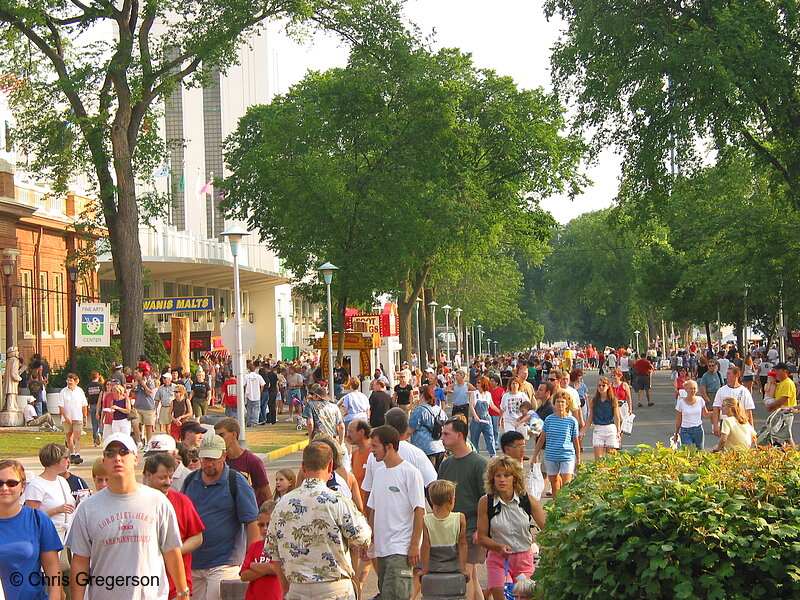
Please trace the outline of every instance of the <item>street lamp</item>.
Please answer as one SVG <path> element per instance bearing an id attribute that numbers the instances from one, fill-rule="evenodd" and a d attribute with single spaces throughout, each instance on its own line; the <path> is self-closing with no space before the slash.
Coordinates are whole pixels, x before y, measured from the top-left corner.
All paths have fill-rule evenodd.
<path id="1" fill-rule="evenodd" d="M 448 304 L 446 304 L 442 307 L 445 312 L 446 322 L 446 348 L 447 358 L 446 362 L 450 360 L 450 346 L 449 323 L 449 312 L 452 307 Z"/>
<path id="2" fill-rule="evenodd" d="M 454 312 L 456 316 L 457 324 L 457 334 L 456 338 L 457 348 L 457 353 L 459 356 L 459 360 L 460 362 L 463 358 L 461 347 L 461 337 L 460 318 L 463 311 L 461 308 L 455 308 Z"/>
<path id="3" fill-rule="evenodd" d="M 498 352 L 498 341 L 496 340 L 493 341 L 494 349 L 494 354 L 496 355 Z"/>
<path id="4" fill-rule="evenodd" d="M 16 258 L 20 254 L 20 250 L 14 249 L 3 249 L 3 258 L 0 264 L 5 280 L 6 329 L 6 353 L 9 347 L 17 347 L 14 331 L 13 306 L 13 278 L 16 268 Z M 4 403 L 0 401 L 0 406 Z"/>
<path id="5" fill-rule="evenodd" d="M 75 265 L 67 267 L 67 272 L 70 283 L 71 299 L 69 302 L 69 312 L 70 332 L 69 336 L 70 344 L 70 372 L 74 373 L 76 369 L 76 322 L 75 324 L 76 314 L 77 292 L 76 283 L 78 278 L 79 270 Z"/>
<path id="6" fill-rule="evenodd" d="M 326 286 L 327 302 L 328 351 L 328 387 L 329 397 L 333 400 L 333 377 L 333 351 L 332 330 L 331 285 L 333 274 L 339 268 L 327 261 L 316 270 L 322 275 Z"/>
<path id="7" fill-rule="evenodd" d="M 415 303 L 416 331 L 417 359 L 417 368 L 422 369 L 422 359 L 421 344 L 420 329 L 419 308 L 422 302 L 423 302 L 422 298 L 417 297 Z"/>
<path id="8" fill-rule="evenodd" d="M 235 324 L 234 375 L 236 379 L 237 399 L 237 418 L 240 430 L 239 435 L 239 444 L 246 448 L 246 424 L 242 356 L 242 319 L 238 256 L 241 248 L 241 239 L 250 232 L 238 225 L 234 225 L 219 234 L 228 241 L 233 259 L 234 283 L 234 300 Z"/>
<path id="9" fill-rule="evenodd" d="M 471 334 L 470 336 L 471 340 L 471 354 L 473 361 L 477 356 L 475 345 L 475 319 L 472 319 Z"/>
<path id="10" fill-rule="evenodd" d="M 477 346 L 479 354 L 481 351 L 482 353 L 483 329 L 482 325 L 478 325 L 477 330 L 478 328 L 478 344 Z"/>
<path id="11" fill-rule="evenodd" d="M 636 336 L 636 350 L 637 358 L 639 355 L 639 336 L 640 332 L 639 330 L 635 330 L 634 333 Z"/>
<path id="12" fill-rule="evenodd" d="M 492 350 L 491 345 L 492 341 L 491 339 L 487 337 L 486 342 L 487 340 L 487 354 L 490 355 L 491 355 L 492 352 L 490 351 Z"/>
<path id="13" fill-rule="evenodd" d="M 431 308 L 431 318 L 433 337 L 433 355 L 434 365 L 438 364 L 437 336 L 435 313 L 436 308 L 439 304 L 433 300 L 427 304 Z"/>

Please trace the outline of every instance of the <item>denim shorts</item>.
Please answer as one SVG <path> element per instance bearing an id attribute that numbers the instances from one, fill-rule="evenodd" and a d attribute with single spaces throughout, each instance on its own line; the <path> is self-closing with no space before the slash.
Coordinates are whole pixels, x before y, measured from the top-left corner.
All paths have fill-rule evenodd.
<path id="1" fill-rule="evenodd" d="M 547 476 L 553 476 L 561 474 L 574 474 L 576 461 L 573 459 L 568 461 L 560 461 L 558 462 L 546 460 L 544 462 Z"/>

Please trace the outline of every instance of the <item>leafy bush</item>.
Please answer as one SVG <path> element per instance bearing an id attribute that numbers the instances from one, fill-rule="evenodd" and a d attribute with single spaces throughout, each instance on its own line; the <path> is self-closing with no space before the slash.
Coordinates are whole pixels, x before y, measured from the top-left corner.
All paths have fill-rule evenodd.
<path id="1" fill-rule="evenodd" d="M 151 365 L 156 364 L 161 368 L 170 362 L 170 358 L 156 327 L 145 320 L 144 327 L 144 352 L 148 359 Z M 131 365 L 134 367 L 137 365 Z"/>
<path id="2" fill-rule="evenodd" d="M 106 379 L 111 375 L 111 365 L 113 361 L 121 362 L 121 349 L 119 340 L 111 340 L 111 347 L 84 347 L 76 349 L 76 373 L 79 377 L 81 387 L 85 387 L 91 380 L 90 373 L 95 370 Z M 48 389 L 60 389 L 66 386 L 66 377 L 70 370 L 69 363 L 52 371 L 48 379 Z"/>
<path id="3" fill-rule="evenodd" d="M 762 449 L 747 452 L 713 453 L 643 448 L 584 465 L 573 482 L 563 488 L 557 499 L 548 505 L 547 525 L 538 538 L 543 558 L 534 576 L 538 599 L 619 599 L 682 598 L 723 599 L 800 598 L 800 569 L 795 558 L 800 547 L 800 452 Z"/>

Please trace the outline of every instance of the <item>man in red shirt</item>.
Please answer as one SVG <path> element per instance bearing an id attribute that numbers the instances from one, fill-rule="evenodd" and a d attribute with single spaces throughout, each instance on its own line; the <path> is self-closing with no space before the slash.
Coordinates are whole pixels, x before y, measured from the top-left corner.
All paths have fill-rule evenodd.
<path id="1" fill-rule="evenodd" d="M 222 393 L 222 398 L 226 417 L 231 417 L 238 420 L 238 407 L 237 384 L 236 377 L 232 376 L 223 382 Z"/>
<path id="2" fill-rule="evenodd" d="M 636 378 L 634 382 L 634 388 L 638 394 L 638 406 L 642 407 L 642 391 L 646 392 L 648 406 L 652 406 L 651 395 L 650 389 L 653 369 L 652 363 L 642 356 L 634 362 L 634 367 L 636 374 Z"/>
<path id="3" fill-rule="evenodd" d="M 192 552 L 202 544 L 205 526 L 195 509 L 192 500 L 185 495 L 169 488 L 172 484 L 172 476 L 177 466 L 175 458 L 169 452 L 158 452 L 146 458 L 143 469 L 143 483 L 147 486 L 158 490 L 166 494 L 176 513 L 182 545 L 181 552 L 185 570 L 187 584 L 191 594 L 193 590 L 192 577 Z M 168 573 L 169 593 L 169 598 L 176 598 L 176 587 Z"/>

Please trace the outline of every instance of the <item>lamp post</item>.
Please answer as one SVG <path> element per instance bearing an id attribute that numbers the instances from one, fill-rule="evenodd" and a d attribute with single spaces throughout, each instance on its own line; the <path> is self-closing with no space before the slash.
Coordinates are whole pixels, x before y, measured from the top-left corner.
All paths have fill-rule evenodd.
<path id="1" fill-rule="evenodd" d="M 452 307 L 448 304 L 446 304 L 442 307 L 445 312 L 445 318 L 446 322 L 445 326 L 446 330 L 446 352 L 447 356 L 446 358 L 446 362 L 450 361 L 450 343 L 449 320 L 449 313 Z"/>
<path id="2" fill-rule="evenodd" d="M 471 342 L 471 355 L 473 360 L 476 358 L 477 354 L 475 350 L 475 319 L 472 319 L 471 334 L 470 332 Z"/>
<path id="3" fill-rule="evenodd" d="M 491 339 L 487 337 L 486 342 L 487 340 L 487 354 L 490 355 L 491 355 L 491 351 L 492 349 L 491 345 L 492 341 Z"/>
<path id="4" fill-rule="evenodd" d="M 234 375 L 236 379 L 237 399 L 237 418 L 240 429 L 239 438 L 239 444 L 246 448 L 246 429 L 245 406 L 242 357 L 242 319 L 238 256 L 241 248 L 240 244 L 243 237 L 250 232 L 239 226 L 235 225 L 220 233 L 222 237 L 228 240 L 233 258 L 234 284 L 234 294 L 235 328 L 234 368 Z"/>
<path id="5" fill-rule="evenodd" d="M 463 358 L 461 346 L 461 325 L 460 321 L 461 315 L 463 311 L 461 308 L 455 308 L 454 311 L 456 318 L 457 323 L 456 324 L 457 334 L 456 339 L 457 349 L 456 351 L 459 356 L 459 360 L 460 362 Z"/>
<path id="6" fill-rule="evenodd" d="M 77 292 L 76 284 L 78 277 L 78 268 L 74 265 L 67 268 L 67 272 L 70 283 L 69 317 L 70 327 L 69 342 L 70 340 L 70 370 L 73 374 L 76 369 L 76 314 Z"/>
<path id="7" fill-rule="evenodd" d="M 639 330 L 635 330 L 634 333 L 636 337 L 636 350 L 637 358 L 639 355 L 639 336 L 640 332 Z"/>
<path id="8" fill-rule="evenodd" d="M 431 313 L 431 318 L 433 338 L 433 355 L 434 365 L 438 364 L 437 334 L 437 330 L 435 316 L 435 311 L 438 303 L 432 300 L 432 301 L 428 303 L 428 307 L 430 307 Z"/>
<path id="9" fill-rule="evenodd" d="M 5 280 L 6 329 L 6 353 L 8 348 L 17 346 L 14 332 L 13 305 L 13 278 L 16 268 L 16 258 L 20 254 L 20 250 L 14 249 L 4 249 L 2 253 L 3 257 L 0 263 Z"/>
<path id="10" fill-rule="evenodd" d="M 332 329 L 331 287 L 332 279 L 334 272 L 339 268 L 327 261 L 317 269 L 322 276 L 326 285 L 327 305 L 328 348 L 328 387 L 329 397 L 333 400 L 333 377 L 333 352 Z"/>
<path id="11" fill-rule="evenodd" d="M 477 347 L 479 353 L 482 352 L 483 330 L 482 324 L 477 326 L 478 332 L 478 343 Z"/>
<path id="12" fill-rule="evenodd" d="M 498 342 L 497 340 L 493 340 L 494 350 L 494 351 L 495 356 L 498 352 Z"/>
<path id="13" fill-rule="evenodd" d="M 423 367 L 422 363 L 422 359 L 420 329 L 419 308 L 422 302 L 423 302 L 422 298 L 417 297 L 415 303 L 416 331 L 417 359 L 417 369 L 418 367 L 421 371 Z"/>

